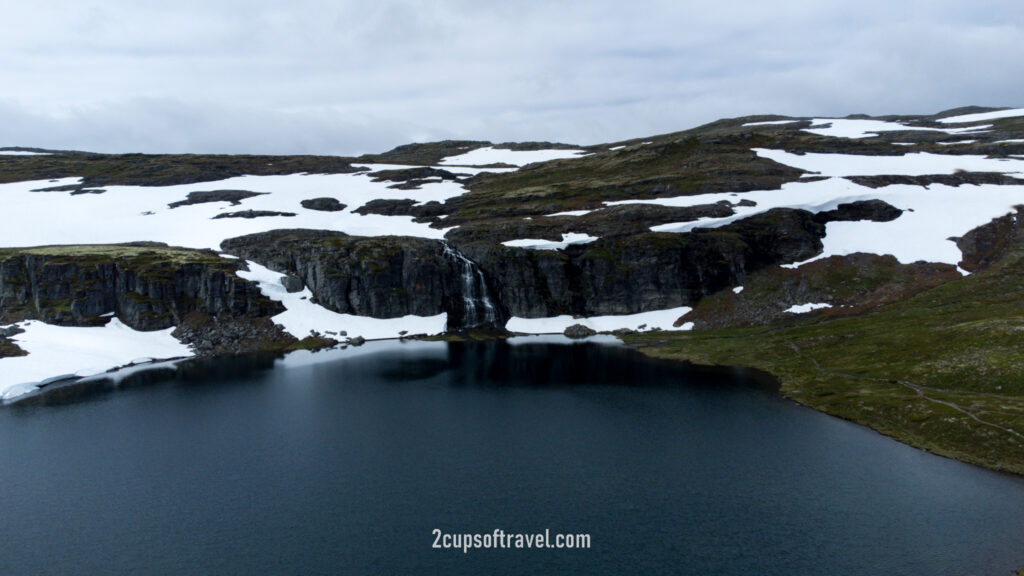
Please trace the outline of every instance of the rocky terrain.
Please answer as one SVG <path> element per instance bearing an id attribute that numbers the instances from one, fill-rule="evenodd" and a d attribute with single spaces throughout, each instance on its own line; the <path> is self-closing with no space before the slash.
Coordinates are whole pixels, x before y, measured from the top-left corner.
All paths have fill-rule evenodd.
<path id="1" fill-rule="evenodd" d="M 1021 426 L 1019 354 L 999 343 L 999 353 L 984 353 L 991 342 L 1019 339 L 1022 296 L 1016 259 L 1020 233 L 1014 206 L 1024 204 L 1024 113 L 967 107 L 930 116 L 823 119 L 762 116 L 723 120 L 687 131 L 594 146 L 456 141 L 406 145 L 384 153 L 353 158 L 315 157 L 113 155 L 21 149 L 34 154 L 0 155 L 0 192 L 11 207 L 0 253 L 0 364 L 24 358 L 36 322 L 63 327 L 105 327 L 112 317 L 138 332 L 174 329 L 173 337 L 199 355 L 323 346 L 370 337 L 477 332 L 500 334 L 516 321 L 561 318 L 572 336 L 586 336 L 600 316 L 623 332 L 661 330 L 632 336 L 646 352 L 701 362 L 751 365 L 779 375 L 783 394 L 938 452 L 997 468 L 1024 472 L 1024 456 L 1006 457 Z M 1007 398 L 997 419 L 975 398 L 931 402 L 918 362 L 892 362 L 869 377 L 909 382 L 921 413 L 908 418 L 881 415 L 894 399 L 859 387 L 808 391 L 806 374 L 832 370 L 820 353 L 804 372 L 769 360 L 812 349 L 807 334 L 828 333 L 829 350 L 856 350 L 864 363 L 874 359 L 864 325 L 889 322 L 923 299 L 946 304 L 912 308 L 932 321 L 972 298 L 961 286 L 988 286 L 997 275 L 1004 292 L 972 305 L 969 323 L 999 316 L 999 325 L 979 324 L 994 340 L 970 339 L 975 352 L 952 372 L 994 384 L 976 392 Z M 961 409 L 963 432 L 936 444 L 930 429 L 951 404 Z M 927 341 L 909 335 L 903 356 L 915 359 Z M 860 323 L 851 338 L 832 334 L 848 321 Z M 633 321 L 634 314 L 663 313 L 657 323 Z M 1010 445 L 987 438 L 998 429 Z M 947 373 L 935 360 L 932 373 Z"/>

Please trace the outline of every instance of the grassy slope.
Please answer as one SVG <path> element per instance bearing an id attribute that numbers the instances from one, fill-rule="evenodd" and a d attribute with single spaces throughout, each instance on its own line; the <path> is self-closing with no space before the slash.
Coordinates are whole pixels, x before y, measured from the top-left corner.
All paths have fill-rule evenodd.
<path id="1" fill-rule="evenodd" d="M 939 454 L 991 468 L 1024 474 L 1024 276 L 1024 235 L 1018 226 L 1012 244 L 997 262 L 982 272 L 938 286 L 906 300 L 889 303 L 861 316 L 834 318 L 816 314 L 796 322 L 753 328 L 726 329 L 678 334 L 634 335 L 628 340 L 649 355 L 706 364 L 737 365 L 757 368 L 775 374 L 786 397 L 834 415 L 858 422 L 911 445 Z"/>

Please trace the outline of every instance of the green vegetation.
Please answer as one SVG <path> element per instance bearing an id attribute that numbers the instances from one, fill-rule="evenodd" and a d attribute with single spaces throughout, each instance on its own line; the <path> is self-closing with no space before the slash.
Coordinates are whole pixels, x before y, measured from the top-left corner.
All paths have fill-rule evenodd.
<path id="1" fill-rule="evenodd" d="M 655 138 L 651 144 L 634 146 L 614 151 L 604 151 L 580 158 L 557 160 L 528 166 L 516 172 L 481 175 L 470 184 L 470 193 L 447 202 L 455 210 L 444 225 L 475 220 L 544 214 L 571 210 L 599 208 L 606 201 L 675 196 L 716 192 L 779 188 L 782 183 L 797 179 L 803 172 L 756 156 L 751 148 L 772 146 L 778 140 L 772 136 L 745 131 L 733 134 L 716 134 L 712 137 L 687 132 Z"/>
<path id="2" fill-rule="evenodd" d="M 632 335 L 627 340 L 649 355 L 711 365 L 739 365 L 763 370 L 776 376 L 785 397 L 837 416 L 858 422 L 911 445 L 939 454 L 995 469 L 1024 474 L 1024 277 L 1024 233 L 1018 230 L 1009 248 L 992 266 L 976 274 L 942 284 L 907 299 L 891 302 L 856 317 L 835 317 L 817 313 L 759 327 L 733 328 L 685 333 Z"/>
<path id="3" fill-rule="evenodd" d="M 320 335 L 315 336 L 311 335 L 284 347 L 283 351 L 287 352 L 299 350 L 317 351 L 323 349 L 332 347 L 340 343 L 338 340 L 326 336 Z M 265 351 L 272 350 L 281 350 L 280 346 L 275 347 L 268 347 L 264 349 Z"/>
<path id="4" fill-rule="evenodd" d="M 351 164 L 352 158 L 322 156 L 190 155 L 102 154 L 75 152 L 61 152 L 50 155 L 28 156 L 0 156 L 0 183 L 75 177 L 84 179 L 82 183 L 73 187 L 80 190 L 100 188 L 111 185 L 161 186 L 212 181 L 243 175 L 266 175 L 304 173 L 347 173 L 357 171 Z"/>
<path id="5" fill-rule="evenodd" d="M 24 254 L 47 257 L 48 262 L 55 264 L 69 263 L 84 265 L 109 262 L 113 260 L 130 260 L 136 265 L 157 264 L 229 264 L 235 261 L 220 258 L 214 251 L 182 248 L 146 243 L 133 243 L 131 244 L 96 245 L 64 245 L 18 248 L 0 248 L 0 260 Z"/>

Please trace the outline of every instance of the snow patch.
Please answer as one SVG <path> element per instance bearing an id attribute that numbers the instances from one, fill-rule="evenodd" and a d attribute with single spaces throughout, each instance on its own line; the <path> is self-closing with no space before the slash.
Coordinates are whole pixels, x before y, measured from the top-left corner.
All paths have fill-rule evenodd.
<path id="1" fill-rule="evenodd" d="M 734 294 L 740 294 L 744 289 L 744 287 L 742 286 L 736 286 L 738 287 L 734 287 L 732 290 Z"/>
<path id="2" fill-rule="evenodd" d="M 361 336 L 368 340 L 401 337 L 400 332 L 405 331 L 409 334 L 425 334 L 432 335 L 444 332 L 447 322 L 447 313 L 431 316 L 406 315 L 402 317 L 383 319 L 338 313 L 313 303 L 311 291 L 307 288 L 300 292 L 288 293 L 280 281 L 286 274 L 279 273 L 251 261 L 246 261 L 250 271 L 238 271 L 237 275 L 247 280 L 257 282 L 263 295 L 284 305 L 287 310 L 271 319 L 276 323 L 281 324 L 288 333 L 300 339 L 304 338 L 314 331 L 322 333 L 346 331 L 349 337 Z"/>
<path id="3" fill-rule="evenodd" d="M 543 250 L 558 250 L 563 249 L 570 245 L 590 243 L 600 238 L 590 236 L 584 233 L 563 233 L 561 242 L 539 239 L 521 239 L 502 242 L 503 246 Z"/>
<path id="4" fill-rule="evenodd" d="M 940 174 L 952 174 L 958 171 L 979 172 L 1014 173 L 1024 172 L 1024 162 L 1014 159 L 991 158 L 983 155 L 950 155 L 922 152 L 893 156 L 873 156 L 819 153 L 794 154 L 783 150 L 754 148 L 758 156 L 820 175 L 835 177 L 850 176 L 901 175 L 914 176 Z"/>
<path id="5" fill-rule="evenodd" d="M 460 184 L 450 181 L 425 183 L 420 190 L 410 191 L 389 189 L 390 182 L 373 182 L 366 173 L 347 174 L 303 174 L 260 176 L 243 176 L 212 182 L 170 186 L 107 186 L 103 194 L 38 193 L 33 189 L 81 183 L 79 178 L 0 184 L 0 197 L 4 198 L 5 225 L 0 228 L 0 246 L 13 247 L 65 244 L 106 244 L 150 240 L 177 246 L 219 250 L 220 243 L 228 238 L 283 228 L 299 228 L 341 231 L 356 236 L 404 235 L 442 240 L 447 230 L 431 228 L 427 223 L 416 223 L 411 216 L 358 215 L 352 211 L 375 199 L 414 199 L 421 204 L 431 201 L 442 202 L 467 192 Z M 169 208 L 168 204 L 185 199 L 191 191 L 244 190 L 264 193 L 241 201 L 241 206 L 230 206 L 225 202 L 202 203 Z M 344 211 L 328 212 L 302 209 L 300 201 L 316 197 L 331 197 L 348 206 Z M 240 210 L 253 210 L 297 213 L 294 217 L 225 218 L 214 219 L 218 214 Z M 374 169 L 410 168 L 406 166 L 372 165 Z"/>
<path id="6" fill-rule="evenodd" d="M 895 185 L 874 189 L 858 185 L 844 178 L 831 178 L 826 180 L 785 183 L 781 189 L 740 193 L 737 198 L 754 200 L 756 206 L 734 206 L 735 215 L 721 218 L 707 218 L 689 222 L 672 223 L 650 227 L 652 231 L 684 233 L 698 227 L 715 228 L 775 208 L 787 207 L 817 212 L 835 209 L 839 204 L 865 200 L 878 199 L 904 211 L 900 217 L 890 222 L 857 221 L 853 222 L 831 222 L 826 225 L 822 254 L 812 259 L 783 266 L 794 268 L 811 261 L 835 255 L 845 255 L 858 252 L 893 255 L 903 264 L 922 260 L 956 265 L 962 258 L 960 250 L 949 238 L 962 236 L 969 231 L 1015 210 L 1014 206 L 1024 203 L 1024 186 L 994 185 L 964 185 L 957 187 L 935 184 L 925 187 L 909 185 Z M 609 202 L 608 205 L 639 203 L 683 207 L 734 199 L 727 192 L 658 199 Z"/>
<path id="7" fill-rule="evenodd" d="M 683 307 L 627 315 L 614 315 L 585 318 L 575 318 L 569 315 L 544 318 L 529 318 L 513 317 L 505 325 L 506 330 L 517 333 L 542 334 L 561 333 L 570 326 L 580 324 L 598 332 L 607 332 L 619 329 L 679 331 L 691 330 L 694 323 L 687 323 L 679 327 L 672 326 L 676 320 L 690 312 L 692 307 Z"/>
<path id="8" fill-rule="evenodd" d="M 549 217 L 562 216 L 582 216 L 595 211 L 593 210 L 578 210 L 574 211 L 568 211 L 550 214 L 544 215 Z"/>
<path id="9" fill-rule="evenodd" d="M 807 304 L 795 305 L 783 311 L 788 313 L 801 314 L 810 312 L 819 309 L 831 308 L 832 304 L 822 303 L 805 303 Z"/>
<path id="10" fill-rule="evenodd" d="M 1024 108 L 1020 109 L 1014 109 L 991 112 L 962 115 L 938 119 L 938 122 L 946 124 L 954 124 L 989 121 L 1006 118 L 1024 116 Z"/>
<path id="11" fill-rule="evenodd" d="M 544 150 L 522 151 L 484 147 L 459 155 L 446 157 L 440 161 L 440 165 L 451 166 L 483 166 L 493 164 L 507 164 L 517 166 L 523 166 L 531 163 L 542 162 L 559 159 L 576 158 L 588 153 L 584 151 L 560 149 Z"/>
<path id="12" fill-rule="evenodd" d="M 838 119 L 816 118 L 812 121 L 812 126 L 803 131 L 823 136 L 857 139 L 876 137 L 882 132 L 905 131 L 924 131 L 943 132 L 949 134 L 955 134 L 964 132 L 982 130 L 991 126 L 986 126 L 950 129 L 909 126 L 895 122 L 867 119 Z"/>
<path id="13" fill-rule="evenodd" d="M 4 150 L 0 150 L 0 155 L 11 156 L 35 156 L 52 155 L 52 153 L 38 152 L 24 151 Z"/>
<path id="14" fill-rule="evenodd" d="M 104 327 L 72 327 L 56 326 L 33 320 L 16 324 L 25 331 L 10 338 L 29 355 L 0 359 L 0 399 L 6 401 L 33 391 L 41 385 L 58 379 L 97 375 L 118 367 L 140 362 L 148 362 L 155 358 L 180 358 L 194 355 L 190 349 L 171 335 L 175 328 L 149 332 L 135 331 L 116 318 L 112 318 Z"/>

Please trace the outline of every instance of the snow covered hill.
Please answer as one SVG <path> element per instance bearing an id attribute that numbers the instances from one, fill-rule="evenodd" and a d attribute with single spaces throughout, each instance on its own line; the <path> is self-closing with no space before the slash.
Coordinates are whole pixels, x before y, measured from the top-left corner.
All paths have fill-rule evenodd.
<path id="1" fill-rule="evenodd" d="M 180 342 L 185 314 L 199 311 L 217 316 L 202 304 L 169 307 L 160 330 L 139 334 L 116 307 L 98 312 L 81 303 L 88 293 L 69 279 L 59 296 L 40 301 L 40 288 L 21 276 L 26 258 L 43 267 L 72 264 L 84 270 L 99 263 L 51 251 L 41 263 L 24 254 L 26 248 L 150 242 L 214 253 L 237 264 L 236 276 L 285 310 L 270 318 L 296 340 L 327 336 L 327 342 L 482 328 L 538 333 L 559 332 L 577 323 L 599 330 L 687 330 L 701 327 L 686 316 L 705 295 L 741 287 L 745 278 L 761 269 L 801 269 L 817 261 L 837 262 L 854 254 L 892 255 L 901 267 L 924 261 L 969 275 L 961 238 L 1024 205 L 1024 108 L 929 116 L 843 119 L 758 117 L 722 121 L 684 132 L 586 148 L 505 149 L 489 144 L 405 147 L 384 155 L 392 164 L 345 159 L 307 163 L 278 174 L 282 159 L 246 157 L 251 175 L 224 167 L 176 175 L 164 159 L 0 149 L 0 196 L 4 203 L 0 240 L 0 321 L 5 321 L 0 374 L 0 397 L 11 400 L 53 377 L 91 374 L 144 358 L 186 357 L 202 347 L 195 341 Z M 319 230 L 336 234 L 298 241 L 282 254 L 234 241 L 239 253 L 222 252 L 228 241 L 278 230 Z M 831 302 L 793 301 L 794 295 L 780 297 L 766 317 L 843 312 L 863 302 L 836 291 Z M 399 162 L 439 150 L 451 151 L 431 165 Z M 58 325 L 42 323 L 44 307 L 67 307 Z M 428 241 L 414 250 L 408 237 Z"/>

